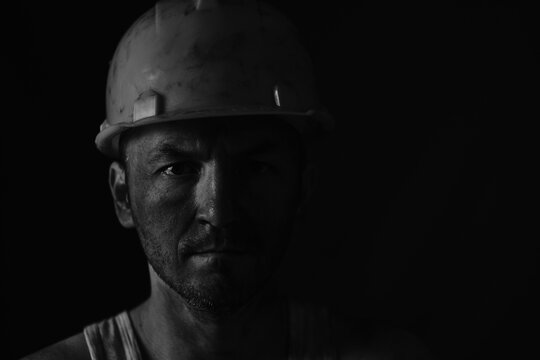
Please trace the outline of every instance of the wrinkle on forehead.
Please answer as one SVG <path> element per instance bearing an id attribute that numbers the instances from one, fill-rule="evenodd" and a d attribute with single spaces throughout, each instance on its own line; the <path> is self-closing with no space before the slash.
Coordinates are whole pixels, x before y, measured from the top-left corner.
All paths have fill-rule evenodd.
<path id="1" fill-rule="evenodd" d="M 130 152 L 134 150 L 139 156 L 149 155 L 153 150 L 162 147 L 176 147 L 180 150 L 196 153 L 206 157 L 218 149 L 227 153 L 239 152 L 261 142 L 271 142 L 278 143 L 290 141 L 294 137 L 298 137 L 298 133 L 289 125 L 282 123 L 276 118 L 271 119 L 265 118 L 260 119 L 246 118 L 232 118 L 228 119 L 203 119 L 182 121 L 145 126 L 144 128 L 136 129 L 130 137 Z"/>

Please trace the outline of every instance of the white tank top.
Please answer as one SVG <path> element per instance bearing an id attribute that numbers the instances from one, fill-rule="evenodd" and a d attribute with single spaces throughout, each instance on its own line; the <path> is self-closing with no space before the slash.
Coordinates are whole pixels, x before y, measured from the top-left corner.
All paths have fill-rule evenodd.
<path id="1" fill-rule="evenodd" d="M 325 308 L 314 306 L 289 302 L 289 351 L 288 360 L 332 360 L 337 359 L 337 350 L 334 337 L 331 317 Z M 116 316 L 85 327 L 84 334 L 89 351 L 92 360 L 143 360 L 128 313 L 124 311 Z"/>

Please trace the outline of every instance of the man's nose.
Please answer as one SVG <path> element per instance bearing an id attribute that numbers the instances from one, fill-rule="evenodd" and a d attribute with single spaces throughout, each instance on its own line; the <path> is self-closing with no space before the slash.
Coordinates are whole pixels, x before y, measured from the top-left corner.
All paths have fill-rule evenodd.
<path id="1" fill-rule="evenodd" d="M 196 189 L 196 199 L 198 208 L 197 219 L 202 224 L 209 224 L 216 228 L 225 227 L 236 220 L 234 196 L 234 183 L 231 170 L 228 165 L 218 161 L 213 160 L 205 167 Z"/>

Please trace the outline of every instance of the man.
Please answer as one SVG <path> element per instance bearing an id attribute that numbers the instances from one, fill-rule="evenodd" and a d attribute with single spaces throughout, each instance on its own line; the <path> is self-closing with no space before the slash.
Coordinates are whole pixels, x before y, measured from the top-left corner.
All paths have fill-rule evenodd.
<path id="1" fill-rule="evenodd" d="M 313 306 L 295 303 L 277 290 L 275 274 L 289 242 L 293 239 L 314 183 L 314 157 L 317 139 L 331 124 L 331 118 L 319 105 L 316 97 L 309 58 L 300 45 L 291 24 L 268 5 L 257 2 L 185 1 L 159 2 L 135 22 L 120 42 L 110 66 L 107 88 L 107 116 L 96 139 L 97 148 L 114 160 L 110 167 L 109 181 L 117 216 L 122 226 L 136 229 L 149 264 L 151 295 L 144 303 L 117 316 L 86 327 L 83 332 L 32 355 L 29 359 L 155 360 L 178 359 L 298 359 L 381 358 L 387 347 L 386 341 L 338 331 L 328 312 Z"/>

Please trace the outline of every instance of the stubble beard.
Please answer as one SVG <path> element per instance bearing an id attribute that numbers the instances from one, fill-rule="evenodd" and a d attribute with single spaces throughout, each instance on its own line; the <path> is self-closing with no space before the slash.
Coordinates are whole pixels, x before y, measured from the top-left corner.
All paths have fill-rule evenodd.
<path id="1" fill-rule="evenodd" d="M 178 276 L 179 271 L 175 260 L 177 256 L 166 250 L 160 243 L 140 233 L 141 244 L 145 253 L 147 260 L 154 271 L 163 282 L 175 293 L 179 295 L 187 306 L 196 313 L 213 318 L 220 318 L 229 316 L 237 312 L 261 291 L 270 279 L 272 274 L 266 276 L 256 271 L 251 274 L 255 277 L 245 283 L 237 281 L 226 271 L 216 276 L 212 274 L 208 275 L 211 279 L 197 278 L 188 273 L 182 277 Z"/>
<path id="2" fill-rule="evenodd" d="M 210 318 L 220 318 L 230 316 L 237 312 L 259 294 L 271 280 L 275 273 L 289 244 L 293 225 L 292 220 L 286 227 L 281 235 L 283 241 L 273 258 L 261 260 L 268 263 L 257 265 L 255 270 L 246 272 L 250 279 L 235 279 L 231 272 L 224 271 L 217 276 L 209 275 L 211 279 L 196 278 L 191 274 L 185 272 L 182 276 L 178 276 L 180 272 L 178 268 L 179 254 L 171 252 L 164 247 L 159 239 L 154 237 L 151 233 L 145 231 L 145 227 L 141 226 L 136 216 L 134 216 L 135 227 L 148 262 L 154 271 L 166 286 L 181 297 L 185 304 L 194 312 Z"/>

